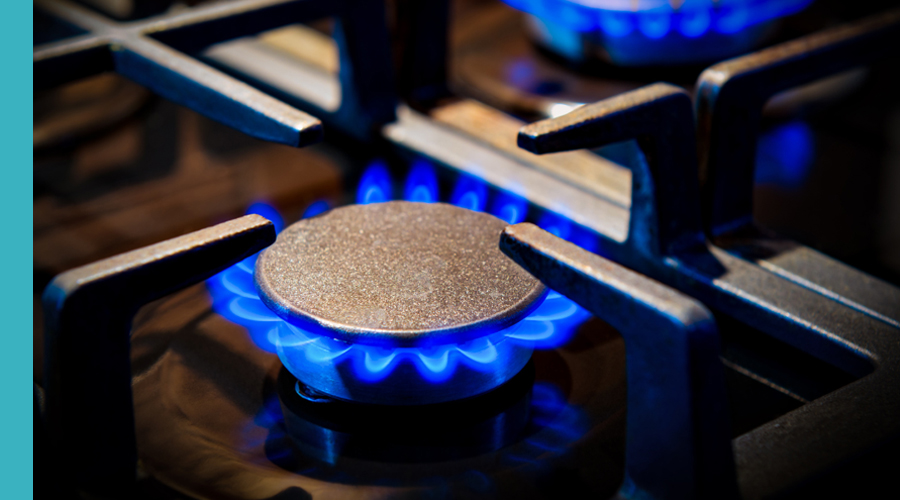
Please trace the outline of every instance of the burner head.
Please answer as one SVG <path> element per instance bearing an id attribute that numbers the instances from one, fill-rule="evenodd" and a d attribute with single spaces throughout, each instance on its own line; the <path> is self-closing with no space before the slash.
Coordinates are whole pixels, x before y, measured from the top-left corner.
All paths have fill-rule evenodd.
<path id="1" fill-rule="evenodd" d="M 505 223 L 495 217 L 446 204 L 391 202 L 343 207 L 297 223 L 287 228 L 257 260 L 254 277 L 259 298 L 282 319 L 271 331 L 283 366 L 313 392 L 341 400 L 378 405 L 420 405 L 455 401 L 481 394 L 503 385 L 521 371 L 530 358 L 534 345 L 523 332 L 542 333 L 534 328 L 545 325 L 550 333 L 554 328 L 542 321 L 521 321 L 539 306 L 547 293 L 543 285 L 502 253 L 497 242 Z"/>
<path id="2" fill-rule="evenodd" d="M 499 234 L 506 224 L 493 216 L 445 204 L 398 202 L 347 206 L 294 224 L 282 232 L 275 243 L 260 256 L 256 265 L 255 280 L 260 296 L 267 306 L 288 322 L 303 329 L 346 342 L 386 346 L 417 346 L 465 342 L 500 330 L 520 321 L 538 306 L 546 292 L 544 286 L 500 251 L 498 245 Z"/>

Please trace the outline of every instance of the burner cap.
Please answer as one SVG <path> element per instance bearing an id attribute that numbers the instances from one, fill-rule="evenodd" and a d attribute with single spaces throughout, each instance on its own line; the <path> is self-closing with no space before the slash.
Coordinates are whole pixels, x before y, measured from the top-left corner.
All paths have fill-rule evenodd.
<path id="1" fill-rule="evenodd" d="M 540 304 L 546 287 L 501 252 L 498 247 L 499 235 L 506 224 L 493 216 L 445 204 L 395 202 L 342 207 L 313 218 L 302 220 L 285 229 L 258 260 L 255 273 L 256 285 L 265 304 L 290 323 L 325 334 L 333 338 L 366 344 L 417 345 L 466 341 L 504 328 L 521 320 Z"/>

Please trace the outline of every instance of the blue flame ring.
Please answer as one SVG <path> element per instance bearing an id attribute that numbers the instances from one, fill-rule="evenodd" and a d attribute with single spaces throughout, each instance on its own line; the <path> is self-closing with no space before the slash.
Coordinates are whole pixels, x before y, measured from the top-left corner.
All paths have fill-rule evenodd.
<path id="1" fill-rule="evenodd" d="M 580 324 L 591 316 L 588 312 L 570 300 L 551 290 L 539 307 L 519 323 L 468 342 L 420 347 L 387 347 L 348 343 L 304 330 L 286 322 L 264 305 L 256 290 L 253 277 L 257 255 L 254 255 L 207 280 L 214 311 L 229 320 L 246 328 L 253 342 L 265 351 L 277 353 L 288 370 L 308 386 L 336 397 L 363 402 L 402 404 L 419 404 L 444 401 L 490 390 L 513 376 L 526 364 L 534 349 L 551 349 L 566 343 Z M 362 175 L 356 201 L 362 204 L 392 200 L 392 180 L 384 162 L 374 162 Z M 426 162 L 420 161 L 414 165 L 405 182 L 405 197 L 419 201 L 438 201 L 439 195 L 434 167 Z M 488 191 L 481 180 L 461 175 L 451 197 L 457 204 L 480 210 L 487 206 Z M 524 219 L 528 208 L 525 199 L 500 191 L 490 205 L 492 213 L 510 223 L 517 223 Z M 544 228 L 591 250 L 594 245 L 567 220 L 553 214 L 546 214 L 539 223 Z M 280 220 L 273 208 L 256 203 L 250 210 Z M 313 216 L 329 208 L 322 202 L 311 205 L 304 217 Z"/>
<path id="2" fill-rule="evenodd" d="M 416 347 L 385 347 L 348 343 L 309 332 L 284 321 L 264 305 L 253 285 L 254 256 L 216 275 L 208 281 L 214 310 L 231 321 L 247 328 L 255 343 L 266 350 L 277 353 L 288 370 L 310 387 L 335 397 L 356 401 L 398 404 L 419 404 L 459 398 L 458 390 L 465 390 L 467 396 L 490 390 L 515 375 L 527 362 L 534 348 L 548 348 L 565 342 L 574 332 L 575 327 L 590 316 L 588 312 L 552 290 L 541 305 L 521 322 L 502 330 L 464 343 Z"/>
<path id="3" fill-rule="evenodd" d="M 682 64 L 715 60 L 750 50 L 777 19 L 799 12 L 811 4 L 813 0 L 529 0 L 502 0 L 509 5 L 531 15 L 531 24 L 535 27 L 538 38 L 558 52 L 574 60 L 580 60 L 585 56 L 581 40 L 601 43 L 613 64 L 628 66 Z"/>

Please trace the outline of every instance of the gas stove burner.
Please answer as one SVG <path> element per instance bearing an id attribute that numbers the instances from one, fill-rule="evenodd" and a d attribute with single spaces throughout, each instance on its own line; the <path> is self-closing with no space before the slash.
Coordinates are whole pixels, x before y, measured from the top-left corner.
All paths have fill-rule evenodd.
<path id="1" fill-rule="evenodd" d="M 286 321 L 310 332 L 327 335 L 341 341 L 388 347 L 428 346 L 471 341 L 515 324 L 539 305 L 546 291 L 543 285 L 501 252 L 496 241 L 506 224 L 496 217 L 446 204 L 391 202 L 344 207 L 293 225 L 280 234 L 276 243 L 264 252 L 257 261 L 255 279 L 262 301 Z"/>
<path id="2" fill-rule="evenodd" d="M 537 41 L 551 50 L 575 62 L 599 58 L 620 66 L 662 66 L 698 64 L 718 60 L 750 50 L 768 33 L 778 19 L 805 9 L 812 0 L 579 0 L 503 0 L 508 4 L 529 14 L 530 28 Z"/>
<path id="3" fill-rule="evenodd" d="M 440 203 L 394 202 L 343 207 L 297 223 L 283 231 L 274 245 L 261 254 L 256 264 L 255 282 L 261 301 L 282 318 L 275 330 L 277 352 L 285 367 L 309 388 L 335 398 L 373 404 L 414 405 L 437 403 L 469 397 L 496 388 L 517 374 L 531 357 L 533 328 L 522 321 L 541 305 L 547 293 L 543 285 L 502 253 L 495 243 L 506 223 L 490 215 Z"/>
<path id="4" fill-rule="evenodd" d="M 258 256 L 251 257 L 214 276 L 207 284 L 217 313 L 244 327 L 260 349 L 280 353 L 285 364 L 312 389 L 330 397 L 381 404 L 426 404 L 466 397 L 488 390 L 506 381 L 526 362 L 533 349 L 551 349 L 566 343 L 590 314 L 573 301 L 551 290 L 541 298 L 540 286 L 492 246 L 504 222 L 480 211 L 487 210 L 509 224 L 524 220 L 529 208 L 523 200 L 499 191 L 491 196 L 484 184 L 461 175 L 448 199 L 456 206 L 442 204 L 433 165 L 415 160 L 405 180 L 405 201 L 426 203 L 387 202 L 393 198 L 393 181 L 384 163 L 376 161 L 362 175 L 357 194 L 358 206 L 338 209 L 322 216 L 328 205 L 319 201 L 308 208 L 300 227 L 319 228 L 310 238 L 339 238 L 333 245 L 348 247 L 287 252 L 287 263 L 294 271 L 272 273 L 277 278 L 306 276 L 303 286 L 294 290 L 272 287 L 261 297 L 254 276 Z M 322 292 L 327 281 L 307 274 L 317 268 L 321 278 L 336 268 L 359 275 L 361 259 L 395 259 L 388 267 L 372 267 L 365 293 L 339 299 L 329 294 L 302 297 L 301 290 Z M 590 247 L 591 241 L 569 221 L 548 212 L 537 217 L 542 228 Z M 391 212 L 410 210 L 418 215 L 406 227 L 395 222 L 390 232 L 372 230 L 388 223 L 369 220 Z M 392 231 L 405 231 L 407 242 L 420 250 L 430 243 L 447 251 L 416 259 L 398 236 L 392 248 L 386 236 Z M 499 295 L 476 281 L 491 272 L 503 289 Z M 319 252 L 321 260 L 302 264 L 291 261 Z M 467 291 L 449 302 L 449 285 Z M 262 215 L 280 220 L 276 210 L 267 206 Z M 306 310 L 302 300 L 312 300 L 317 311 Z M 288 229 L 281 239 L 296 238 L 295 229 Z M 467 259 L 477 266 L 468 270 L 458 262 Z M 394 321 L 393 327 L 372 323 Z M 429 314 L 414 313 L 416 306 Z M 333 261 L 339 256 L 343 261 L 339 266 Z"/>

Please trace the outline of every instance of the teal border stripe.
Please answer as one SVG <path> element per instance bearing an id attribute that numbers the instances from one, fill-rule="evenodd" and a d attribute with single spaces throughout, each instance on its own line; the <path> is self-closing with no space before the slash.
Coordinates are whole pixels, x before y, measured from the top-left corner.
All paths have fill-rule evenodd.
<path id="1" fill-rule="evenodd" d="M 0 449 L 0 491 L 4 498 L 31 498 L 33 494 L 33 414 L 33 388 L 27 384 L 33 380 L 33 356 L 26 354 L 33 349 L 33 341 L 28 339 L 28 333 L 33 331 L 33 303 L 25 292 L 33 288 L 33 275 L 25 263 L 33 253 L 33 204 L 27 197 L 33 190 L 33 153 L 28 138 L 32 131 L 27 124 L 33 121 L 33 66 L 26 45 L 28 40 L 33 38 L 33 9 L 30 2 L 13 1 L 4 3 L 0 26 L 0 40 L 4 68 L 0 82 L 3 99 L 3 112 L 0 116 L 0 141 L 3 175 L 0 205 L 5 221 L 0 243 L 0 252 L 5 263 L 0 296 L 0 312 L 3 318 L 4 347 L 0 361 L 0 380 L 6 387 L 2 405 L 3 445 Z"/>

